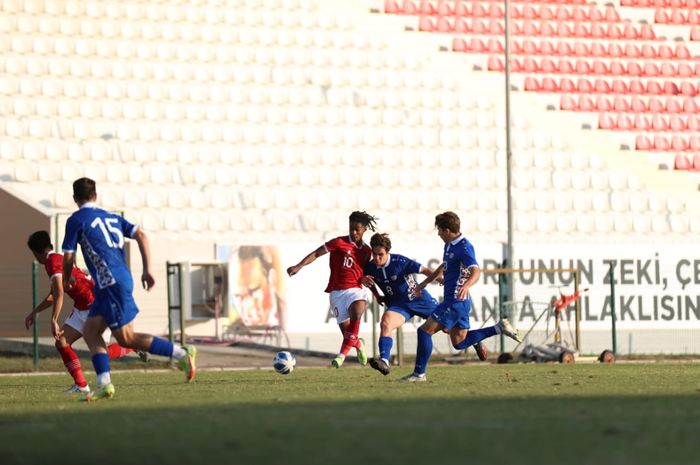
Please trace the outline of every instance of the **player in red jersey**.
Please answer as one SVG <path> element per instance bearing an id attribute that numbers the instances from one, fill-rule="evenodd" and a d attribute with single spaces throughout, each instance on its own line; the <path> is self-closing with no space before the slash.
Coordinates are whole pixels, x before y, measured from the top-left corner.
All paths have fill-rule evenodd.
<path id="1" fill-rule="evenodd" d="M 338 237 L 327 242 L 306 256 L 296 265 L 292 266 L 287 269 L 288 276 L 294 276 L 304 267 L 327 253 L 331 253 L 329 263 L 331 272 L 328 285 L 325 291 L 329 293 L 330 304 L 335 314 L 343 339 L 340 352 L 331 362 L 335 368 L 340 368 L 351 348 L 356 348 L 358 360 L 364 366 L 367 362 L 367 356 L 364 350 L 364 341 L 358 337 L 361 318 L 366 308 L 370 293 L 368 289 L 361 284 L 364 268 L 371 259 L 371 248 L 361 239 L 368 228 L 375 232 L 376 221 L 375 217 L 365 212 L 355 211 L 349 217 L 349 235 Z"/>
<path id="2" fill-rule="evenodd" d="M 94 300 L 94 284 L 90 277 L 75 266 L 71 272 L 71 287 L 64 290 L 62 276 L 62 255 L 54 252 L 48 231 L 36 231 L 29 238 L 27 244 L 37 261 L 44 266 L 51 283 L 51 289 L 47 297 L 24 319 L 27 330 L 34 324 L 37 314 L 52 306 L 51 330 L 56 341 L 55 346 L 62 358 L 66 368 L 73 378 L 74 384 L 65 392 L 70 393 L 82 393 L 89 392 L 89 387 L 84 377 L 78 357 L 71 347 L 73 343 L 82 337 L 82 331 L 91 306 Z M 62 307 L 64 293 L 74 300 L 74 308 L 62 327 L 59 327 L 58 318 Z M 109 344 L 108 349 L 110 359 L 119 358 L 134 351 L 115 344 Z M 138 354 L 144 361 L 144 354 Z"/>

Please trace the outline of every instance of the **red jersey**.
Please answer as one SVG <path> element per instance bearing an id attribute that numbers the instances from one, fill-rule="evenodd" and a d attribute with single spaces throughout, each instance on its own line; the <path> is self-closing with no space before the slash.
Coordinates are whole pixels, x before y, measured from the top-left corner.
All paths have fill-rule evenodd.
<path id="1" fill-rule="evenodd" d="M 371 248 L 363 242 L 361 246 L 357 246 L 348 236 L 340 236 L 325 243 L 325 247 L 330 253 L 330 259 L 329 264 L 331 272 L 328 285 L 325 292 L 329 292 L 337 290 L 343 290 L 361 287 L 360 279 L 362 278 L 364 268 L 369 262 L 371 258 Z"/>
<path id="2" fill-rule="evenodd" d="M 70 290 L 65 290 L 65 292 L 74 302 L 74 308 L 78 310 L 89 310 L 94 300 L 94 284 L 91 278 L 78 268 L 74 267 L 72 271 L 72 277 L 75 281 Z M 63 256 L 58 253 L 49 253 L 45 265 L 46 272 L 51 279 L 55 276 L 63 274 L 62 264 Z"/>

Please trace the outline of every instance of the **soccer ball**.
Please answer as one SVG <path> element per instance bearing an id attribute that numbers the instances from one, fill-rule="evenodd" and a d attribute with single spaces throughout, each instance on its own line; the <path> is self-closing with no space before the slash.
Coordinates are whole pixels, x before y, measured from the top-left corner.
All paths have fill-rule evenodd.
<path id="1" fill-rule="evenodd" d="M 282 351 L 277 353 L 273 360 L 273 366 L 276 372 L 281 374 L 286 375 L 292 372 L 296 364 L 296 360 L 293 354 L 287 351 Z"/>

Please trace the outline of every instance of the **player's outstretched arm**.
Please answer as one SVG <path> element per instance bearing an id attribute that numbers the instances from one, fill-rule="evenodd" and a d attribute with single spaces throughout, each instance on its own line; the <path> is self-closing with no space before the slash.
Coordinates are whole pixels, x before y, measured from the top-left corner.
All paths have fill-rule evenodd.
<path id="1" fill-rule="evenodd" d="M 303 258 L 298 264 L 291 266 L 287 269 L 287 272 L 290 277 L 296 274 L 305 266 L 311 263 L 328 252 L 325 245 L 323 245 L 318 248 Z"/>
<path id="2" fill-rule="evenodd" d="M 155 284 L 155 280 L 150 272 L 150 248 L 148 239 L 145 233 L 140 229 L 137 230 L 132 238 L 137 242 L 142 260 L 142 272 L 141 281 L 142 285 L 146 290 L 150 290 Z"/>
<path id="3" fill-rule="evenodd" d="M 62 279 L 63 289 L 70 289 L 71 285 L 70 279 L 72 275 L 72 271 L 74 264 L 74 252 L 64 252 L 63 256 L 62 265 Z"/>
<path id="4" fill-rule="evenodd" d="M 459 290 L 457 296 L 457 300 L 465 300 L 469 294 L 469 290 L 478 280 L 480 276 L 480 270 L 478 266 L 469 266 L 470 273 L 469 277 Z"/>
<path id="5" fill-rule="evenodd" d="M 41 312 L 52 306 L 53 297 L 51 290 L 46 297 L 25 317 L 25 325 L 26 329 L 30 329 L 35 322 L 36 316 Z"/>
<path id="6" fill-rule="evenodd" d="M 434 270 L 428 277 L 415 287 L 412 293 L 414 297 L 419 296 L 423 289 L 429 284 L 438 278 L 443 273 L 444 267 L 444 262 L 439 267 Z"/>

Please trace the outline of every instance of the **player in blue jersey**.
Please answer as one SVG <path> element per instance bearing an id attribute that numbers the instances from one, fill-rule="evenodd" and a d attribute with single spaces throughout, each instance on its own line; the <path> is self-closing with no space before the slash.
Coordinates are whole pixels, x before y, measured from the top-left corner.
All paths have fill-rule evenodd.
<path id="1" fill-rule="evenodd" d="M 97 374 L 97 388 L 86 395 L 84 400 L 94 400 L 113 397 L 115 390 L 111 382 L 109 360 L 105 343 L 101 336 L 107 327 L 121 346 L 177 359 L 186 376 L 188 382 L 194 378 L 196 350 L 195 346 L 185 347 L 148 334 L 134 332 L 133 321 L 139 310 L 133 298 L 133 279 L 126 263 L 123 246 L 125 238 L 134 239 L 138 245 L 143 265 L 141 284 L 149 291 L 156 283 L 150 272 L 150 252 L 148 239 L 143 231 L 120 216 L 98 208 L 95 202 L 97 197 L 95 181 L 87 178 L 80 178 L 73 183 L 73 198 L 80 209 L 68 218 L 63 245 L 63 286 L 70 290 L 75 251 L 79 243 L 89 270 L 95 282 L 95 297 L 83 330 L 83 336 L 91 352 L 93 365 Z"/>
<path id="2" fill-rule="evenodd" d="M 451 343 L 455 349 L 462 350 L 486 338 L 502 333 L 520 342 L 519 332 L 513 328 L 507 319 L 503 319 L 493 326 L 470 331 L 469 315 L 472 305 L 470 289 L 479 280 L 480 272 L 473 246 L 460 232 L 460 218 L 453 212 L 449 211 L 436 215 L 435 224 L 439 236 L 445 243 L 442 264 L 425 280 L 415 287 L 413 294 L 417 295 L 432 281 L 442 274 L 444 283 L 444 299 L 417 332 L 418 342 L 414 372 L 400 379 L 400 381 L 415 382 L 426 381 L 425 373 L 432 350 L 432 335 L 445 328 L 449 332 Z"/>
<path id="3" fill-rule="evenodd" d="M 429 277 L 432 270 L 411 259 L 399 254 L 390 254 L 392 244 L 388 234 L 377 233 L 372 236 L 370 243 L 372 250 L 372 262 L 365 266 L 364 271 L 363 284 L 371 289 L 378 301 L 386 306 L 387 310 L 383 313 L 380 325 L 381 331 L 379 342 L 380 357 L 374 357 L 369 359 L 370 366 L 384 375 L 388 375 L 390 371 L 389 361 L 393 340 L 391 336 L 392 332 L 414 316 L 426 319 L 431 315 L 439 303 L 425 289 L 416 296 L 412 294 L 417 285 L 415 275 L 419 273 Z M 474 347 L 480 359 L 484 360 L 486 355 L 484 347 L 479 343 Z M 381 289 L 383 295 L 378 294 L 377 287 Z"/>

